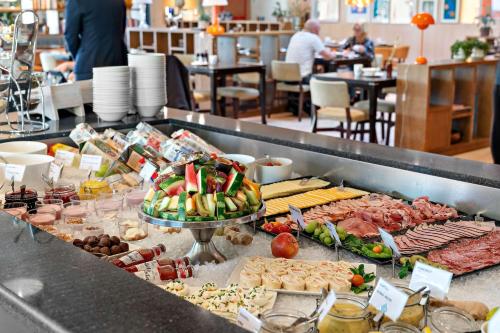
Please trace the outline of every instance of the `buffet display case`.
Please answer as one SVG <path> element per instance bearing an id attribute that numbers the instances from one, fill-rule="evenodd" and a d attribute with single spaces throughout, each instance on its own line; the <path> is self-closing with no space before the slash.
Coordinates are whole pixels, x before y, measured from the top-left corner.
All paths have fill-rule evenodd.
<path id="1" fill-rule="evenodd" d="M 226 321 L 130 275 L 30 225 L 0 212 L 0 249 L 3 253 L 0 272 L 0 310 L 5 310 L 10 323 L 18 323 L 20 319 L 27 327 L 38 326 L 48 331 L 132 331 L 137 330 L 183 332 L 199 329 L 201 322 L 206 332 L 244 332 Z M 166 109 L 161 118 L 146 121 L 168 135 L 179 129 L 188 129 L 227 153 L 250 155 L 259 158 L 268 155 L 292 159 L 294 175 L 317 176 L 327 175 L 332 183 L 346 185 L 372 192 L 383 193 L 399 198 L 411 200 L 426 195 L 432 201 L 448 205 L 472 217 L 483 217 L 496 220 L 500 219 L 500 167 L 424 153 L 350 141 L 212 116 L 170 109 Z M 498 265 L 475 275 L 454 280 L 450 295 L 459 299 L 471 298 L 493 306 L 499 300 L 491 292 L 495 287 L 492 278 L 500 273 Z M 47 133 L 31 135 L 28 139 L 50 143 L 69 143 L 68 133 L 82 120 L 72 118 L 53 123 Z M 91 119 L 86 119 L 98 132 L 110 127 L 124 131 L 132 129 L 139 120 L 133 117 L 119 123 L 93 123 Z M 378 276 L 391 277 L 391 266 L 379 266 Z M 343 259 L 367 262 L 342 250 Z M 234 266 L 241 259 L 234 251 L 228 256 Z M 316 304 L 313 297 L 303 305 L 306 310 Z M 296 301 L 292 296 L 283 296 L 281 303 Z M 308 253 L 317 245 L 307 243 Z M 13 139 L 4 136 L 0 142 Z"/>

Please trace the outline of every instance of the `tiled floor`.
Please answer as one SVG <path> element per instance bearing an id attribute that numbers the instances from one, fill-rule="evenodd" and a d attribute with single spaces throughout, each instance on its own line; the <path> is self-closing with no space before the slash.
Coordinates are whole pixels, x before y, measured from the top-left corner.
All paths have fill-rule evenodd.
<path id="1" fill-rule="evenodd" d="M 268 125 L 273 126 L 308 132 L 311 132 L 312 126 L 310 118 L 303 118 L 300 123 L 295 115 L 294 117 L 291 113 L 284 112 L 282 113 L 273 114 L 268 120 Z M 492 163 L 492 157 L 489 148 L 485 148 L 454 156 L 456 157 L 469 160 L 473 160 L 488 163 Z M 334 127 L 338 125 L 338 122 L 326 120 L 321 120 L 318 124 L 319 127 Z M 260 123 L 260 116 L 252 116 L 254 117 L 241 118 L 241 120 Z M 340 137 L 339 132 L 320 132 L 321 135 L 326 135 Z M 392 131 L 390 142 L 390 145 L 394 146 L 394 131 Z M 376 131 L 381 134 L 381 130 L 379 126 Z M 368 136 L 365 134 L 365 141 L 368 141 Z M 382 138 L 379 136 L 379 142 L 382 142 Z M 380 124 L 376 125 L 380 126 Z"/>

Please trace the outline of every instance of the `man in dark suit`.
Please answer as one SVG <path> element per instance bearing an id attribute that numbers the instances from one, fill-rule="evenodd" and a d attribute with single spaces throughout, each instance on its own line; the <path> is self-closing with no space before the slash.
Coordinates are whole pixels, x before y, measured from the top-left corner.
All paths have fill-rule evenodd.
<path id="1" fill-rule="evenodd" d="M 127 51 L 124 39 L 126 24 L 126 10 L 124 0 L 67 0 L 65 16 L 66 17 L 65 38 L 68 48 L 72 55 L 75 62 L 74 72 L 77 80 L 85 80 L 92 79 L 92 72 L 94 67 L 113 66 L 118 66 L 127 65 Z"/>

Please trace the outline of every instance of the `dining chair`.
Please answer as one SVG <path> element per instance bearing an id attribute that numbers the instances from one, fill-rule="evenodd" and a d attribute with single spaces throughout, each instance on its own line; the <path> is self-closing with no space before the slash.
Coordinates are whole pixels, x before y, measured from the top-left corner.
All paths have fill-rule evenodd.
<path id="1" fill-rule="evenodd" d="M 298 120 L 301 122 L 304 105 L 304 100 L 310 91 L 309 85 L 303 84 L 302 81 L 302 77 L 300 71 L 300 65 L 297 63 L 293 63 L 274 60 L 271 65 L 272 66 L 273 94 L 280 92 L 285 92 L 288 94 L 287 99 L 291 98 L 289 93 L 294 93 L 298 94 Z M 273 97 L 273 103 L 275 98 Z"/>
<path id="2" fill-rule="evenodd" d="M 203 112 L 207 112 L 210 110 L 200 110 L 200 104 L 204 102 L 209 102 L 211 97 L 210 90 L 206 89 L 196 89 L 196 85 L 194 75 L 190 75 L 190 83 L 192 103 L 194 108 L 193 112 L 194 111 Z M 194 59 L 194 54 L 174 54 L 186 67 L 190 66 Z"/>
<path id="3" fill-rule="evenodd" d="M 361 140 L 364 140 L 364 134 L 370 131 L 364 127 L 369 122 L 369 117 L 367 112 L 351 107 L 350 102 L 350 96 L 348 90 L 348 86 L 346 82 L 321 81 L 314 78 L 310 81 L 311 103 L 311 114 L 313 118 L 313 123 L 312 132 L 315 133 L 319 131 L 339 131 L 342 138 L 351 139 L 351 134 L 354 134 L 354 140 L 359 133 Z M 318 128 L 318 120 L 325 119 L 334 120 L 340 122 L 339 127 L 329 128 Z M 356 123 L 355 129 L 351 131 L 351 123 Z M 343 126 L 346 122 L 346 127 Z"/>
<path id="4" fill-rule="evenodd" d="M 396 105 L 395 101 L 378 98 L 377 101 L 377 112 L 379 113 L 379 117 L 377 117 L 376 122 L 380 123 L 382 127 L 382 140 L 385 140 L 385 145 L 389 145 L 390 143 L 391 130 L 395 125 L 395 120 L 394 118 L 396 114 L 395 111 Z M 364 100 L 358 102 L 353 105 L 356 108 L 365 112 L 369 112 L 369 100 Z"/>
<path id="5" fill-rule="evenodd" d="M 232 103 L 233 111 L 233 118 L 237 119 L 239 118 L 240 104 L 241 101 L 247 101 L 256 100 L 260 98 L 260 94 L 259 90 L 254 88 L 241 86 L 225 86 L 217 88 L 217 94 L 218 98 L 226 98 L 231 99 Z"/>

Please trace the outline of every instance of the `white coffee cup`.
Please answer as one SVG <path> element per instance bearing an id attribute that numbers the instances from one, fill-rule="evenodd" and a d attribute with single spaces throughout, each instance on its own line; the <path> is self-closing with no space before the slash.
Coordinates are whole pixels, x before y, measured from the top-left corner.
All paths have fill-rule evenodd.
<path id="1" fill-rule="evenodd" d="M 245 173 L 245 176 L 250 179 L 253 180 L 255 171 L 255 160 L 256 160 L 253 156 L 241 154 L 226 154 L 219 156 L 221 157 L 238 162 L 244 165 L 247 169 Z"/>
<path id="2" fill-rule="evenodd" d="M 6 153 L 29 154 L 38 154 L 47 155 L 47 146 L 45 143 L 34 141 L 11 141 L 9 142 L 0 143 L 0 153 Z"/>
<path id="3" fill-rule="evenodd" d="M 209 55 L 209 64 L 212 65 L 216 65 L 218 62 L 218 56 L 216 55 Z"/>
<path id="4" fill-rule="evenodd" d="M 357 77 L 361 76 L 363 67 L 364 67 L 363 64 L 354 64 L 353 67 L 353 71 L 355 76 Z"/>

